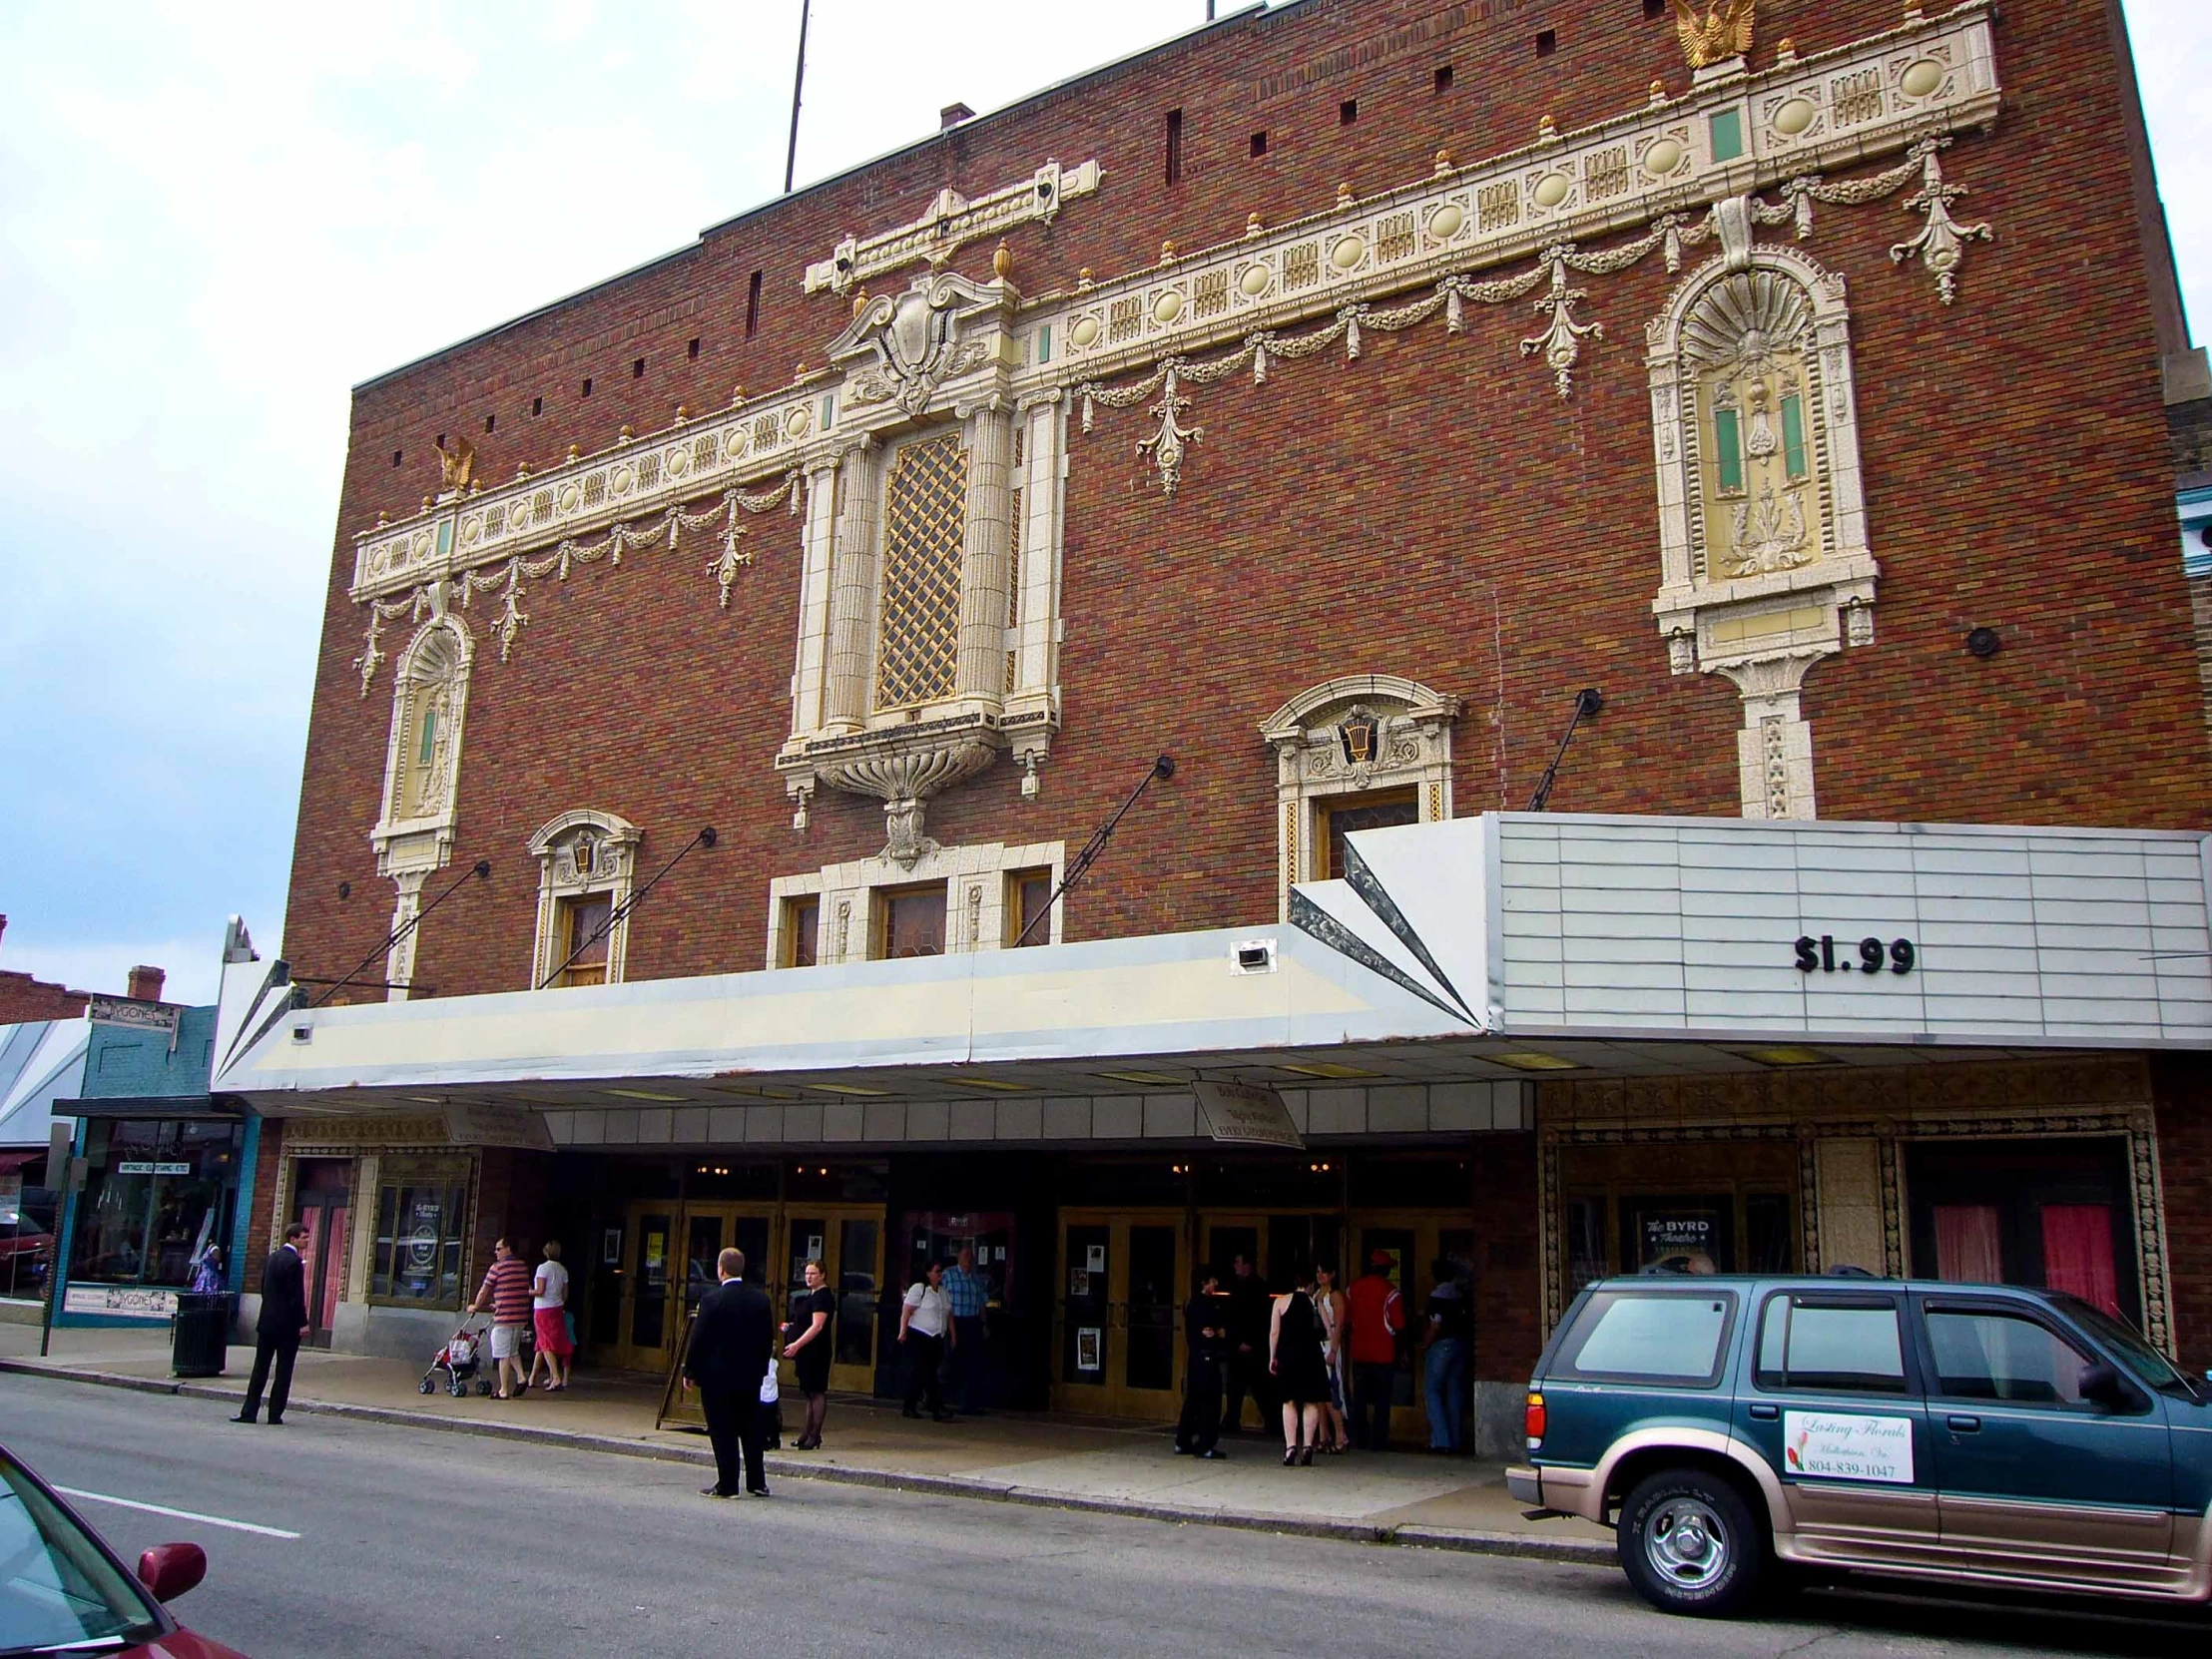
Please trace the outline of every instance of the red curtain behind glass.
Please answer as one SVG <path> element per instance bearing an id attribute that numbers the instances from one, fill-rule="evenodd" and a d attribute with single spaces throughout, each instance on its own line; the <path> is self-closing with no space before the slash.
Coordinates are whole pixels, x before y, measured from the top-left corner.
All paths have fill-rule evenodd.
<path id="1" fill-rule="evenodd" d="M 2117 1318 L 2120 1312 L 2117 1300 L 2111 1207 L 2091 1204 L 2043 1205 L 2041 1215 L 2045 1286 L 2049 1289 L 2069 1293 Z"/>

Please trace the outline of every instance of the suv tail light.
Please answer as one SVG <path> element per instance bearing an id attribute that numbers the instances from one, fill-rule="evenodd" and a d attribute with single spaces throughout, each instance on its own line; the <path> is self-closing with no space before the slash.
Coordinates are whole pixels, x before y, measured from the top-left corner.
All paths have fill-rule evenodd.
<path id="1" fill-rule="evenodd" d="M 1532 1390 L 1526 1397 L 1525 1412 L 1525 1431 L 1528 1449 L 1533 1450 L 1540 1448 L 1546 1430 L 1546 1409 L 1543 1394 Z"/>

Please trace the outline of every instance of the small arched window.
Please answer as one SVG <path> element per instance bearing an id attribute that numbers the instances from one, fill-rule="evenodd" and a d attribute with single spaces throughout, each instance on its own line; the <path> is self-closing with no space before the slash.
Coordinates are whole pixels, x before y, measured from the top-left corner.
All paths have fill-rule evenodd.
<path id="1" fill-rule="evenodd" d="M 528 849 L 540 862 L 541 874 L 531 985 L 577 986 L 619 983 L 624 979 L 628 920 L 624 907 L 632 894 L 641 830 L 617 814 L 579 809 L 556 817 L 531 838 Z"/>

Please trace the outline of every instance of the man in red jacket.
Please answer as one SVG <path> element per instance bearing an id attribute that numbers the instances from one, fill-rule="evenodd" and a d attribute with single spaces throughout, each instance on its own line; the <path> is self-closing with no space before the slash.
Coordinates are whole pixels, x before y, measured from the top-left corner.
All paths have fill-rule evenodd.
<path id="1" fill-rule="evenodd" d="M 1355 1444 L 1363 1449 L 1382 1450 L 1387 1447 L 1399 1341 L 1405 1327 L 1403 1300 L 1389 1278 L 1394 1261 L 1386 1250 L 1373 1250 L 1367 1272 L 1348 1291 L 1348 1350 L 1353 1369 L 1352 1434 Z"/>

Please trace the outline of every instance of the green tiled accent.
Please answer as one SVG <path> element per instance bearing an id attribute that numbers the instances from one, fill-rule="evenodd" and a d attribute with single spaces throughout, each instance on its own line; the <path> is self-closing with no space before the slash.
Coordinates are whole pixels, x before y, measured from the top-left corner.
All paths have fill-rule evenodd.
<path id="1" fill-rule="evenodd" d="M 1051 324 L 1045 323 L 1040 325 L 1038 332 L 1037 360 L 1040 365 L 1051 362 L 1052 352 L 1052 341 Z"/>
<path id="2" fill-rule="evenodd" d="M 1743 457 L 1740 438 L 1740 418 L 1737 410 L 1724 408 L 1715 411 L 1716 457 L 1719 488 L 1726 491 L 1742 490 L 1744 476 Z"/>
<path id="3" fill-rule="evenodd" d="M 1795 394 L 1783 398 L 1781 411 L 1787 475 L 1793 479 L 1802 478 L 1807 475 L 1807 456 L 1805 442 L 1802 396 Z"/>
<path id="4" fill-rule="evenodd" d="M 1732 107 L 1715 113 L 1709 119 L 1712 157 L 1717 162 L 1727 162 L 1741 157 L 1744 153 L 1741 110 Z"/>
<path id="5" fill-rule="evenodd" d="M 449 554 L 452 548 L 453 522 L 450 517 L 440 521 L 437 532 L 437 550 L 440 557 Z"/>

